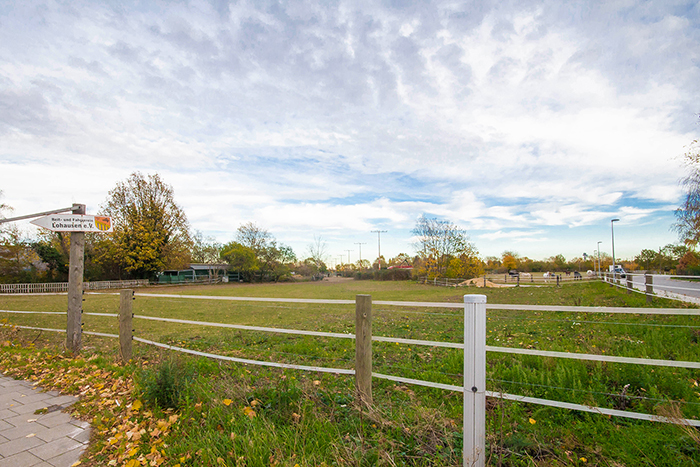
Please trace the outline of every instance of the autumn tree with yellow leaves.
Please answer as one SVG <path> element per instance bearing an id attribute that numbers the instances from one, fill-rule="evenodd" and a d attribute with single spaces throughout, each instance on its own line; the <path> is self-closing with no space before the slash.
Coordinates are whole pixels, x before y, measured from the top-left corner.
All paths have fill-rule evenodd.
<path id="1" fill-rule="evenodd" d="M 110 191 L 106 202 L 101 208 L 101 214 L 112 217 L 115 230 L 96 244 L 96 259 L 112 277 L 116 275 L 120 278 L 153 278 L 157 273 L 166 269 L 183 269 L 190 261 L 192 242 L 188 220 L 182 208 L 175 202 L 173 188 L 162 180 L 158 174 L 144 176 L 139 172 L 133 172 L 126 181 L 117 183 L 116 187 Z"/>

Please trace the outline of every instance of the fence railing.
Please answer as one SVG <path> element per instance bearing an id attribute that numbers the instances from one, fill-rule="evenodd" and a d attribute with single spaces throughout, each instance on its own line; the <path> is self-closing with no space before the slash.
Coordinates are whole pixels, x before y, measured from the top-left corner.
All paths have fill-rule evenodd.
<path id="1" fill-rule="evenodd" d="M 700 369 L 700 361 L 682 361 L 554 351 L 522 348 L 485 346 L 486 328 L 486 310 L 558 311 L 583 313 L 680 315 L 700 317 L 700 309 L 597 307 L 498 304 L 487 304 L 485 295 L 465 295 L 464 304 L 454 303 L 380 301 L 372 302 L 369 296 L 359 296 L 354 300 L 292 299 L 249 297 L 193 296 L 141 293 L 135 296 L 170 298 L 189 300 L 217 300 L 325 304 L 356 304 L 356 334 L 301 330 L 207 322 L 133 314 L 131 307 L 134 291 L 122 290 L 119 315 L 102 313 L 83 313 L 88 316 L 119 317 L 119 335 L 90 332 L 85 334 L 119 338 L 122 359 L 131 359 L 131 346 L 134 341 L 174 351 L 239 363 L 309 371 L 354 375 L 359 398 L 364 403 L 371 404 L 371 379 L 375 378 L 451 391 L 462 392 L 464 399 L 464 465 L 483 465 L 484 439 L 482 422 L 485 418 L 483 396 L 619 417 L 669 423 L 682 423 L 700 428 L 700 420 L 686 419 L 675 419 L 644 413 L 586 405 L 486 390 L 482 377 L 487 352 L 503 353 L 615 363 Z M 347 339 L 354 339 L 356 343 L 355 368 L 334 368 L 238 358 L 197 351 L 133 336 L 132 319 L 226 328 L 251 331 Z M 384 342 L 436 347 L 445 347 L 464 350 L 464 384 L 460 386 L 384 374 L 372 371 L 372 342 Z M 463 343 L 423 340 L 371 335 L 372 304 L 401 307 L 464 308 L 465 330 Z M 66 314 L 61 312 L 44 312 L 0 310 L 5 313 Z M 16 326 L 31 329 L 66 332 L 62 330 L 24 326 Z"/>
<path id="2" fill-rule="evenodd" d="M 574 282 L 596 280 L 596 276 L 590 276 L 586 274 L 572 274 L 568 276 L 563 273 L 552 273 L 551 275 L 545 276 L 539 273 L 521 273 L 512 275 L 506 274 L 489 274 L 470 279 L 458 278 L 447 278 L 443 277 L 437 278 L 421 277 L 417 280 L 420 284 L 439 286 L 456 287 L 472 285 L 478 285 L 480 288 L 485 283 L 487 288 L 491 284 L 501 285 L 503 284 L 511 286 L 543 284 L 556 285 L 566 282 Z"/>
<path id="3" fill-rule="evenodd" d="M 60 283 L 36 283 L 14 284 L 0 284 L 0 293 L 13 294 L 40 293 L 55 293 L 68 292 L 68 282 L 62 282 Z M 140 287 L 144 287 L 149 285 L 148 279 L 141 279 L 139 280 L 104 281 L 83 282 L 83 290 L 95 290 L 118 289 Z"/>
<path id="4" fill-rule="evenodd" d="M 700 280 L 699 276 L 677 276 L 653 274 L 629 273 L 622 275 L 607 272 L 603 276 L 603 280 L 610 285 L 625 289 L 628 294 L 635 293 L 645 294 L 648 303 L 651 303 L 653 297 L 664 298 L 698 304 L 700 304 L 700 282 L 694 282 Z"/>

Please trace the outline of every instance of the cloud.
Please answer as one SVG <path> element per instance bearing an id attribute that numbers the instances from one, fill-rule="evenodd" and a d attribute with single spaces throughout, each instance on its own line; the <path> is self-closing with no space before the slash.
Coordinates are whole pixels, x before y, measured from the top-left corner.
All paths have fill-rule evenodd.
<path id="1" fill-rule="evenodd" d="M 89 2 L 40 6 L 30 1 L 0 10 L 0 131 L 2 135 L 0 187 L 14 206 L 29 208 L 40 199 L 16 180 L 32 173 L 49 197 L 88 196 L 92 205 L 102 201 L 113 184 L 133 171 L 160 172 L 174 187 L 196 228 L 224 237 L 243 221 L 255 221 L 295 237 L 328 233 L 338 240 L 390 225 L 401 250 L 416 218 L 423 213 L 448 219 L 479 233 L 480 240 L 526 241 L 511 232 L 536 232 L 531 239 L 546 238 L 554 227 L 576 230 L 603 224 L 612 215 L 647 225 L 661 220 L 682 195 L 677 183 L 684 170 L 676 158 L 697 135 L 695 98 L 700 90 L 698 7 L 633 1 L 628 3 L 574 4 L 548 1 L 456 3 L 451 2 L 275 3 L 197 1 L 164 5 L 156 2 L 111 6 Z M 75 164 L 81 177 L 99 177 L 104 188 L 101 194 L 91 181 L 85 191 L 60 186 L 52 179 L 68 177 Z"/>

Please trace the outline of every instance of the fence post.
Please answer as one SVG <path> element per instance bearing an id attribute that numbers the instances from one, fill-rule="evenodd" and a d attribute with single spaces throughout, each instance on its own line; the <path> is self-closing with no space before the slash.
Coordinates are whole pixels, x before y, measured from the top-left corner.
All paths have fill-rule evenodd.
<path id="1" fill-rule="evenodd" d="M 556 275 L 556 284 L 558 288 L 560 285 L 560 275 Z"/>
<path id="2" fill-rule="evenodd" d="M 485 466 L 485 353 L 486 329 L 486 305 L 487 297 L 483 295 L 464 295 L 464 399 L 463 408 L 464 412 L 463 423 L 463 460 L 464 466 L 470 466 L 481 467 Z"/>
<path id="3" fill-rule="evenodd" d="M 517 285 L 519 288 L 520 284 L 520 276 L 518 273 L 517 280 Z"/>
<path id="4" fill-rule="evenodd" d="M 371 295 L 356 295 L 356 315 L 355 319 L 356 325 L 355 341 L 356 345 L 355 362 L 355 384 L 357 393 L 359 400 L 363 405 L 368 406 L 372 404 L 372 329 L 371 302 Z"/>
<path id="5" fill-rule="evenodd" d="M 132 358 L 132 334 L 133 330 L 132 325 L 132 302 L 134 299 L 134 290 L 122 290 L 120 294 L 119 327 L 120 355 L 123 362 L 126 363 Z"/>
<path id="6" fill-rule="evenodd" d="M 626 290 L 627 294 L 631 294 L 632 292 L 633 285 L 632 282 L 632 278 L 630 274 L 628 272 L 626 275 Z"/>
<path id="7" fill-rule="evenodd" d="M 484 279 L 484 283 L 483 287 L 486 288 L 487 286 L 486 279 L 486 275 L 485 273 L 483 277 Z"/>
<path id="8" fill-rule="evenodd" d="M 646 297 L 646 303 L 652 303 L 653 297 L 653 276 L 649 274 L 645 273 Z"/>
<path id="9" fill-rule="evenodd" d="M 68 303 L 67 307 L 66 348 L 71 352 L 76 355 L 80 352 L 82 344 L 82 317 L 83 285 L 84 257 L 85 232 L 70 232 L 69 268 Z M 82 204 L 73 204 L 72 214 L 76 214 L 85 215 L 86 206 Z"/>

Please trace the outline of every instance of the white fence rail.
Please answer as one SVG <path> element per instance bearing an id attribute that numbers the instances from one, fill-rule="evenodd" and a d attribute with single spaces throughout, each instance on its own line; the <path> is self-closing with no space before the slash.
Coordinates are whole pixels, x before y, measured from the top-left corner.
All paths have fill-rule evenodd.
<path id="1" fill-rule="evenodd" d="M 21 294 L 44 293 L 57 293 L 68 292 L 68 282 L 62 282 L 60 283 L 36 283 L 14 284 L 0 284 L 0 294 Z M 149 282 L 146 278 L 139 280 L 103 281 L 83 282 L 83 290 L 95 290 L 118 289 L 141 287 L 149 286 Z"/>
<path id="2" fill-rule="evenodd" d="M 485 390 L 476 383 L 470 383 L 463 386 L 446 384 L 372 372 L 371 377 L 439 389 L 461 392 L 465 395 L 465 404 L 475 393 L 484 391 L 486 396 L 547 406 L 642 420 L 670 423 L 682 422 L 690 426 L 700 427 L 700 420 L 674 420 L 655 415 L 572 403 Z M 652 359 L 516 348 L 487 346 L 483 345 L 485 362 L 485 352 L 506 353 L 581 360 L 696 369 L 700 369 L 700 362 Z M 483 309 L 549 311 L 559 311 L 583 313 L 616 313 L 700 316 L 700 310 L 657 308 L 622 308 L 495 304 L 482 303 Z M 175 351 L 217 359 L 255 365 L 352 375 L 356 370 L 348 368 L 331 368 L 237 358 L 196 351 L 133 336 L 135 341 Z M 350 339 L 355 339 L 355 334 L 312 331 L 206 322 L 139 315 L 134 315 L 138 319 L 184 324 L 221 327 L 251 331 Z M 185 300 L 223 300 L 269 302 L 327 304 L 354 304 L 354 300 L 292 299 L 249 297 L 189 296 L 166 294 L 144 294 L 135 295 L 139 297 L 177 298 Z M 467 350 L 464 343 L 459 343 L 399 338 L 387 336 L 372 336 L 372 341 L 461 349 Z M 386 305 L 402 307 L 465 308 L 465 320 L 468 304 L 422 302 L 374 301 L 373 305 Z M 474 428 L 474 417 L 480 417 L 479 402 L 470 400 L 470 427 L 465 423 L 465 461 L 467 454 L 467 430 Z M 486 335 L 485 325 L 465 326 L 465 342 L 474 343 L 476 334 Z M 480 428 L 476 426 L 476 434 L 470 431 L 469 435 L 474 443 L 472 454 L 479 451 Z M 476 365 L 473 361 L 468 369 L 465 362 L 465 381 L 471 381 L 470 369 Z M 4 313 L 56 313 L 52 312 L 39 312 L 0 310 Z M 86 313 L 86 315 L 112 317 L 117 315 L 100 313 Z M 66 332 L 62 330 L 29 327 L 24 328 Z M 120 337 L 108 334 L 85 333 L 109 337 Z M 480 355 L 478 348 L 472 355 Z"/>

